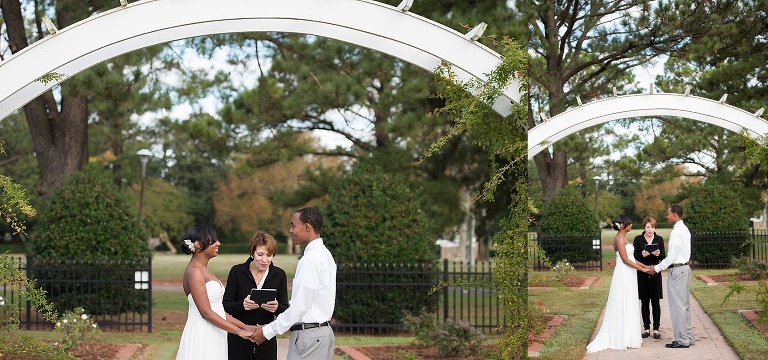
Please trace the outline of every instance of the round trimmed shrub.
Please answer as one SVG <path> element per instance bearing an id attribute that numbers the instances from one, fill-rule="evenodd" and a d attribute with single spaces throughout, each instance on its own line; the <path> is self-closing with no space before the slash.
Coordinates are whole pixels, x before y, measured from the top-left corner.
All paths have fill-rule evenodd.
<path id="1" fill-rule="evenodd" d="M 599 219 L 575 186 L 567 186 L 556 194 L 552 200 L 543 207 L 541 214 L 538 238 L 539 245 L 545 252 L 548 259 L 554 264 L 566 259 L 574 264 L 583 262 L 596 261 L 600 259 L 600 249 L 593 249 L 593 239 L 600 239 Z"/>
<path id="2" fill-rule="evenodd" d="M 730 264 L 731 259 L 749 255 L 750 251 L 748 240 L 750 236 L 747 227 L 748 213 L 741 203 L 736 193 L 728 186 L 712 181 L 708 181 L 698 188 L 692 190 L 688 203 L 684 207 L 684 221 L 692 234 L 692 256 L 694 261 L 699 264 L 724 265 Z"/>
<path id="3" fill-rule="evenodd" d="M 40 220 L 28 243 L 31 266 L 35 270 L 33 276 L 41 287 L 47 291 L 49 301 L 55 303 L 60 313 L 82 306 L 89 313 L 96 315 L 146 311 L 148 301 L 146 291 L 134 289 L 134 270 L 148 269 L 148 262 L 152 251 L 148 243 L 149 233 L 139 221 L 130 201 L 113 185 L 107 173 L 92 164 L 82 171 L 71 176 L 49 200 L 47 205 L 40 213 Z"/>
<path id="4" fill-rule="evenodd" d="M 428 227 L 420 208 L 421 201 L 407 186 L 404 178 L 371 164 L 361 163 L 347 176 L 341 179 L 329 192 L 331 200 L 325 211 L 326 224 L 323 230 L 323 238 L 338 264 L 338 286 L 334 318 L 341 323 L 354 324 L 399 324 L 403 310 L 418 312 L 424 307 L 434 311 L 437 306 L 437 298 L 426 294 L 435 283 L 433 272 L 437 264 L 437 247 L 428 234 Z"/>

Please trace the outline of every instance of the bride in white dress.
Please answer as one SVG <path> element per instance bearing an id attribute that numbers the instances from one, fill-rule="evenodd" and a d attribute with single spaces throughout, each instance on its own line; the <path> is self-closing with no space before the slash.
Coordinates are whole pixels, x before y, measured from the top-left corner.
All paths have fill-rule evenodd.
<path id="1" fill-rule="evenodd" d="M 613 220 L 613 228 L 618 231 L 614 239 L 614 248 L 617 252 L 615 269 L 612 277 L 608 299 L 602 324 L 598 333 L 591 343 L 587 347 L 587 354 L 609 349 L 623 350 L 629 348 L 639 348 L 642 342 L 641 331 L 642 327 L 638 294 L 636 270 L 648 272 L 648 268 L 641 263 L 636 263 L 633 255 L 634 249 L 633 244 L 627 241 L 626 235 L 632 229 L 632 222 L 629 217 L 622 215 Z"/>
<path id="2" fill-rule="evenodd" d="M 189 302 L 189 309 L 188 318 L 182 334 L 176 360 L 222 360 L 228 358 L 227 343 L 227 332 L 233 333 L 247 339 L 255 330 L 255 326 L 245 324 L 225 312 L 222 303 L 224 288 L 222 284 L 210 271 L 207 267 L 209 260 L 217 255 L 220 244 L 214 229 L 206 225 L 200 225 L 190 228 L 185 234 L 185 239 L 182 244 L 182 252 L 193 255 L 183 275 L 183 288 Z"/>

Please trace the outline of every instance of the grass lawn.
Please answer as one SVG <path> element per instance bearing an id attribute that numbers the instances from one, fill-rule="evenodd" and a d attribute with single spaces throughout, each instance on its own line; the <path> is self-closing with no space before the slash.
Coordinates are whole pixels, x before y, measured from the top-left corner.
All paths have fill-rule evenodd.
<path id="1" fill-rule="evenodd" d="M 586 346 L 594 331 L 601 312 L 607 299 L 613 268 L 604 267 L 604 272 L 577 272 L 581 276 L 596 276 L 600 279 L 592 288 L 584 290 L 576 289 L 540 288 L 528 289 L 528 306 L 537 306 L 540 302 L 547 309 L 549 314 L 567 315 L 568 318 L 545 343 L 540 352 L 539 359 L 582 359 L 585 353 Z M 737 311 L 747 309 L 759 309 L 754 292 L 756 285 L 747 285 L 748 291 L 732 297 L 728 302 L 722 303 L 729 289 L 726 285 L 709 286 L 695 277 L 700 274 L 719 274 L 737 271 L 733 269 L 723 269 L 709 270 L 693 269 L 691 292 L 722 333 L 724 337 L 742 359 L 768 359 L 768 339 L 741 318 Z M 610 230 L 603 230 L 602 239 L 604 245 L 611 245 L 616 231 Z M 611 249 L 603 249 L 604 260 L 615 260 L 615 252 Z M 670 229 L 659 229 L 658 233 L 667 240 Z M 641 231 L 633 230 L 630 235 L 637 235 Z"/>

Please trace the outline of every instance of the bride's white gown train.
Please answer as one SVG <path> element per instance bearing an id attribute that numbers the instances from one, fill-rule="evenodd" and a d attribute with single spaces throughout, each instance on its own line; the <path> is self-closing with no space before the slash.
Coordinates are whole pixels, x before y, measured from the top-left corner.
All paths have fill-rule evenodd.
<path id="1" fill-rule="evenodd" d="M 602 324 L 598 333 L 591 343 L 587 347 L 587 354 L 609 349 L 623 350 L 629 348 L 640 348 L 642 341 L 641 333 L 642 329 L 636 270 L 624 264 L 617 250 L 616 257 L 616 267 L 612 277 L 608 299 Z M 626 252 L 629 259 L 634 263 L 634 245 L 627 243 Z"/>

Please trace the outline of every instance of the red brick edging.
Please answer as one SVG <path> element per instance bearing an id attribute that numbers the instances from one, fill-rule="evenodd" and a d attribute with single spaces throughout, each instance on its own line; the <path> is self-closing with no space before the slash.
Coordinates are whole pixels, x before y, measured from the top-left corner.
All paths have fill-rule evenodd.
<path id="1" fill-rule="evenodd" d="M 348 346 L 339 346 L 338 349 L 345 353 L 347 355 L 353 360 L 370 360 L 370 358 L 364 354 L 352 347 Z"/>
<path id="2" fill-rule="evenodd" d="M 759 331 L 765 336 L 768 337 L 768 325 L 758 323 L 759 315 L 753 310 L 738 310 L 738 312 L 742 317 Z"/>
<path id="3" fill-rule="evenodd" d="M 563 323 L 568 317 L 564 315 L 553 315 L 549 322 L 547 324 L 547 328 L 540 334 L 534 339 L 533 343 L 528 345 L 528 357 L 537 357 L 541 348 L 543 345 L 544 341 L 553 335 L 557 327 Z"/>

